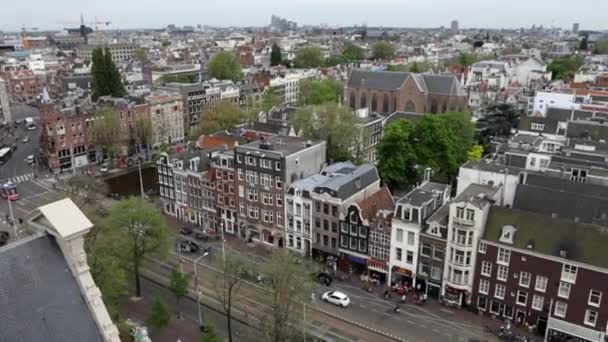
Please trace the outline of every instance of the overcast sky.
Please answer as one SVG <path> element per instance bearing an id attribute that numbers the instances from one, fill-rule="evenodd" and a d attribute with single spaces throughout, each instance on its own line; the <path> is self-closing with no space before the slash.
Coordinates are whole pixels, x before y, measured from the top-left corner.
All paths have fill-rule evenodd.
<path id="1" fill-rule="evenodd" d="M 451 20 L 458 19 L 461 27 L 515 28 L 539 25 L 570 28 L 573 22 L 581 22 L 581 29 L 608 29 L 608 0 L 579 0 L 575 1 L 559 0 L 26 0 L 1 0 L 6 4 L 0 12 L 0 30 L 16 30 L 23 25 L 48 29 L 60 29 L 67 25 L 78 26 L 81 11 L 85 16 L 85 21 L 93 21 L 95 16 L 112 22 L 111 28 L 158 28 L 172 23 L 178 25 L 249 26 L 268 25 L 272 13 L 302 24 L 352 25 L 366 22 L 368 26 L 429 27 L 449 26 Z"/>

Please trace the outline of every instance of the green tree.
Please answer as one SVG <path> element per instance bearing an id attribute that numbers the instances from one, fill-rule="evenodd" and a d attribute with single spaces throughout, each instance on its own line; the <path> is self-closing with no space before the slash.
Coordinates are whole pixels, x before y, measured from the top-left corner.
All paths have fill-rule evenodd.
<path id="1" fill-rule="evenodd" d="M 101 96 L 111 95 L 109 96 L 120 97 L 126 95 L 126 91 L 122 82 L 121 75 L 112 59 L 111 51 L 108 49 L 97 48 L 93 50 L 91 71 L 93 76 L 93 99 L 95 100 Z"/>
<path id="2" fill-rule="evenodd" d="M 141 298 L 140 271 L 142 263 L 147 256 L 155 255 L 165 259 L 169 252 L 171 245 L 171 233 L 164 218 L 158 209 L 151 203 L 140 197 L 131 197 L 114 203 L 110 215 L 110 228 L 122 234 L 125 243 L 126 253 L 131 270 L 135 279 L 135 296 Z"/>
<path id="3" fill-rule="evenodd" d="M 380 60 L 391 59 L 395 54 L 395 48 L 391 43 L 385 42 L 379 42 L 375 44 L 374 44 L 372 48 L 372 53 L 373 59 Z"/>
<path id="4" fill-rule="evenodd" d="M 350 61 L 363 60 L 365 59 L 365 54 L 363 49 L 357 45 L 353 43 L 349 42 L 346 42 L 343 49 L 342 54 L 343 59 L 348 62 Z"/>
<path id="5" fill-rule="evenodd" d="M 167 47 L 171 45 L 171 42 L 167 40 L 165 40 L 161 42 L 162 47 Z"/>
<path id="6" fill-rule="evenodd" d="M 299 108 L 295 113 L 293 117 L 292 123 L 297 132 L 304 137 L 312 139 L 317 139 L 326 141 L 327 153 L 327 158 L 329 162 L 335 162 L 353 159 L 352 151 L 356 148 L 360 132 L 355 116 L 349 108 L 339 106 L 336 104 L 328 103 L 320 106 L 308 106 Z"/>
<path id="7" fill-rule="evenodd" d="M 507 138 L 511 136 L 511 131 L 518 127 L 521 112 L 509 104 L 501 103 L 493 103 L 485 111 L 484 115 L 476 122 L 477 134 L 477 139 L 484 147 L 488 152 L 490 149 L 490 145 L 491 139 L 496 137 L 501 138 Z"/>
<path id="8" fill-rule="evenodd" d="M 333 103 L 338 103 L 342 97 L 343 89 L 343 83 L 339 81 L 329 80 L 303 80 L 300 85 L 300 105 L 319 105 L 330 102 Z"/>
<path id="9" fill-rule="evenodd" d="M 207 326 L 206 329 L 201 338 L 201 342 L 221 342 L 225 341 L 218 335 L 216 324 L 214 321 L 210 321 Z"/>
<path id="10" fill-rule="evenodd" d="M 409 71 L 409 67 L 407 65 L 399 64 L 400 65 L 394 64 L 389 64 L 387 65 L 386 66 L 386 71 L 398 72 L 402 72 Z"/>
<path id="11" fill-rule="evenodd" d="M 153 327 L 160 330 L 168 326 L 171 320 L 171 316 L 166 304 L 165 305 L 159 297 L 155 297 L 155 299 L 149 316 L 147 320 L 148 324 Z"/>
<path id="12" fill-rule="evenodd" d="M 478 61 L 478 59 L 476 55 L 471 53 L 461 53 L 457 58 L 457 64 L 462 67 L 466 67 L 470 66 Z"/>
<path id="13" fill-rule="evenodd" d="M 260 331 L 264 336 L 264 341 L 281 342 L 300 340 L 302 333 L 301 326 L 304 319 L 304 304 L 310 304 L 310 295 L 313 290 L 313 280 L 310 275 L 315 273 L 315 265 L 308 261 L 297 258 L 287 250 L 281 249 L 274 252 L 266 266 L 265 271 L 266 276 L 269 280 L 267 288 L 270 293 L 269 309 L 260 319 Z"/>
<path id="14" fill-rule="evenodd" d="M 344 64 L 346 61 L 344 57 L 340 55 L 332 55 L 325 59 L 324 64 L 325 67 L 329 67 L 338 66 L 336 65 Z"/>
<path id="15" fill-rule="evenodd" d="M 441 117 L 433 115 L 425 115 L 415 123 L 415 129 L 412 134 L 412 142 L 415 155 L 418 173 L 422 173 L 427 168 L 431 168 L 434 174 L 443 177 L 449 182 L 458 173 L 458 152 L 456 148 L 456 141 L 454 136 Z"/>
<path id="16" fill-rule="evenodd" d="M 271 66 L 276 66 L 281 64 L 282 59 L 282 55 L 281 48 L 275 43 L 272 44 L 271 51 L 270 60 Z"/>
<path id="17" fill-rule="evenodd" d="M 552 78 L 555 79 L 565 80 L 569 80 L 573 79 L 576 72 L 583 64 L 583 58 L 579 56 L 570 56 L 556 59 L 551 62 L 547 67 L 552 73 Z"/>
<path id="18" fill-rule="evenodd" d="M 322 66 L 324 61 L 322 55 L 320 48 L 316 47 L 305 47 L 297 50 L 295 57 L 293 61 L 295 68 L 314 68 Z"/>
<path id="19" fill-rule="evenodd" d="M 149 160 L 149 151 L 153 134 L 153 127 L 152 122 L 149 116 L 141 115 L 136 119 L 133 131 L 135 140 L 140 146 L 140 150 L 145 147 L 145 156 L 146 160 Z"/>
<path id="20" fill-rule="evenodd" d="M 232 327 L 232 319 L 233 307 L 239 303 L 244 298 L 241 288 L 244 283 L 242 276 L 243 272 L 249 272 L 252 267 L 251 263 L 246 259 L 239 255 L 232 253 L 227 253 L 225 259 L 220 262 L 217 267 L 220 272 L 214 272 L 213 285 L 216 296 L 226 316 L 228 335 L 229 341 L 233 342 Z"/>
<path id="21" fill-rule="evenodd" d="M 442 121 L 444 126 L 448 129 L 455 142 L 454 146 L 455 152 L 456 163 L 461 164 L 467 160 L 468 153 L 475 143 L 475 124 L 473 123 L 471 114 L 464 112 L 450 112 L 436 115 Z"/>
<path id="22" fill-rule="evenodd" d="M 178 318 L 181 318 L 181 311 L 179 311 L 179 306 L 180 302 L 187 294 L 190 281 L 190 275 L 182 272 L 178 269 L 174 268 L 171 273 L 170 283 L 169 288 L 174 295 L 176 299 L 177 310 Z"/>
<path id="23" fill-rule="evenodd" d="M 197 75 L 163 75 L 161 78 L 161 82 L 164 83 L 195 83 L 197 79 Z"/>
<path id="24" fill-rule="evenodd" d="M 268 112 L 273 107 L 278 105 L 282 102 L 280 97 L 274 92 L 273 88 L 268 88 L 264 93 L 262 97 L 261 105 L 261 109 L 266 112 Z"/>
<path id="25" fill-rule="evenodd" d="M 95 119 L 91 128 L 90 129 L 91 140 L 96 147 L 101 149 L 103 153 L 107 154 L 109 159 L 110 167 L 112 167 L 114 158 L 120 151 L 125 142 L 125 135 L 122 129 L 122 125 L 119 116 L 117 112 L 108 108 L 103 108 L 97 111 Z"/>
<path id="26" fill-rule="evenodd" d="M 211 77 L 222 80 L 228 80 L 237 81 L 241 79 L 243 75 L 239 59 L 234 53 L 227 51 L 220 51 L 214 55 L 211 59 L 208 64 L 208 70 Z"/>
<path id="27" fill-rule="evenodd" d="M 588 35 L 583 35 L 583 37 L 580 42 L 579 46 L 579 50 L 583 51 L 587 51 L 589 48 Z"/>
<path id="28" fill-rule="evenodd" d="M 600 40 L 596 41 L 593 45 L 593 54 L 599 54 L 603 55 L 608 54 L 608 39 L 603 39 L 605 40 Z"/>
<path id="29" fill-rule="evenodd" d="M 246 117 L 244 112 L 236 105 L 229 102 L 223 101 L 217 105 L 203 112 L 202 117 L 197 128 L 192 132 L 192 139 L 195 140 L 203 134 L 210 134 L 222 130 L 232 128 L 241 123 Z"/>
<path id="30" fill-rule="evenodd" d="M 476 144 L 469 150 L 468 155 L 468 160 L 472 161 L 477 162 L 481 161 L 484 152 L 484 148 L 482 145 Z"/>

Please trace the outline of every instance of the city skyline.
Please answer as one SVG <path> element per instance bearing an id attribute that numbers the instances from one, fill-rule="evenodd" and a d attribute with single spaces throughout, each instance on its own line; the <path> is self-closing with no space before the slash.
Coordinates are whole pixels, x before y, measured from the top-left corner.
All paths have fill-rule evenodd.
<path id="1" fill-rule="evenodd" d="M 52 7 L 42 3 L 36 7 L 45 11 L 32 12 L 32 3 L 13 3 L 11 11 L 0 13 L 0 30 L 11 31 L 19 30 L 22 26 L 39 28 L 43 30 L 60 30 L 65 27 L 78 25 L 80 13 L 84 14 L 86 22 L 93 22 L 95 17 L 105 21 L 111 21 L 110 29 L 158 28 L 173 24 L 180 26 L 186 25 L 233 26 L 267 26 L 272 13 L 296 22 L 300 25 L 316 25 L 345 26 L 360 25 L 364 22 L 369 26 L 433 28 L 442 26 L 449 27 L 452 20 L 458 20 L 461 28 L 515 28 L 536 26 L 553 27 L 568 29 L 576 22 L 581 23 L 581 29 L 601 30 L 606 29 L 602 14 L 608 12 L 608 2 L 600 3 L 593 0 L 580 0 L 576 7 L 566 10 L 549 0 L 538 0 L 531 3 L 520 0 L 514 0 L 507 6 L 499 0 L 465 0 L 455 3 L 444 0 L 432 0 L 421 3 L 407 0 L 377 0 L 374 4 L 376 11 L 370 11 L 369 3 L 362 0 L 333 0 L 328 2 L 319 0 L 295 0 L 287 5 L 279 0 L 267 0 L 251 2 L 241 0 L 225 1 L 210 0 L 203 3 L 190 0 L 182 0 L 178 4 L 156 0 L 144 3 L 140 1 L 126 2 L 106 0 L 103 7 L 93 3 L 84 3 L 73 0 L 54 1 Z M 521 15 L 527 13 L 535 15 Z"/>

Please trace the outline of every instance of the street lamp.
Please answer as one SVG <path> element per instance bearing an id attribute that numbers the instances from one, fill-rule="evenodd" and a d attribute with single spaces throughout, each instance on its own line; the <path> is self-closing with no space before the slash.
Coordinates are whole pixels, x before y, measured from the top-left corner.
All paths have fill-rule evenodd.
<path id="1" fill-rule="evenodd" d="M 141 166 L 141 159 L 138 159 L 139 178 L 140 183 L 141 197 L 144 198 L 144 191 L 142 175 Z"/>
<path id="2" fill-rule="evenodd" d="M 205 252 L 194 260 L 194 265 L 195 285 L 195 289 L 197 296 L 197 303 L 198 315 L 199 325 L 202 331 L 204 328 L 202 321 L 202 316 L 200 304 L 200 292 L 198 286 L 198 280 L 197 267 L 198 261 L 204 257 L 209 255 L 209 252 Z"/>

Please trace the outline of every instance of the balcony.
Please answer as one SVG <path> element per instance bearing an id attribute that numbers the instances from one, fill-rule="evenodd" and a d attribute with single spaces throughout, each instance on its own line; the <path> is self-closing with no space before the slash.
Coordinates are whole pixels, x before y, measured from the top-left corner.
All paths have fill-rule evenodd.
<path id="1" fill-rule="evenodd" d="M 471 227 L 475 225 L 475 221 L 464 218 L 460 218 L 456 216 L 453 217 L 453 222 L 458 225 L 466 227 Z"/>

